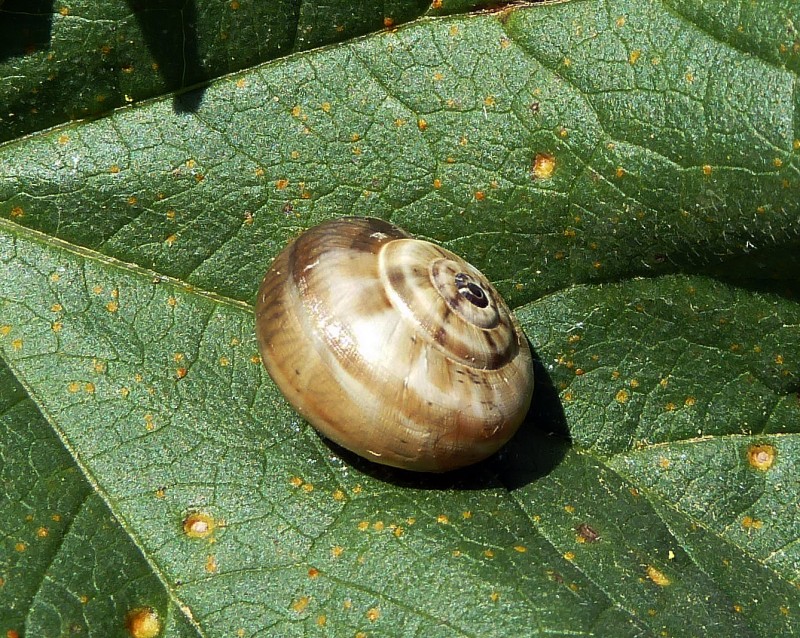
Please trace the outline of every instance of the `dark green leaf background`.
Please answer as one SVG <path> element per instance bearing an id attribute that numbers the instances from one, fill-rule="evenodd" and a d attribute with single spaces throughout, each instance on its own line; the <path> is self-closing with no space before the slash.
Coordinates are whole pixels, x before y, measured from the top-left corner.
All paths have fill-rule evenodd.
<path id="1" fill-rule="evenodd" d="M 800 632 L 800 288 L 800 134 L 799 127 L 800 9 L 790 0 L 741 5 L 726 1 L 576 1 L 471 12 L 474 2 L 376 3 L 36 3 L 33 9 L 9 0 L 0 7 L 0 172 L 0 539 L 0 631 L 13 636 L 145 636 L 136 614 L 157 617 L 162 636 L 779 636 Z M 476 468 L 442 477 L 411 476 L 374 467 L 326 444 L 292 412 L 259 364 L 251 306 L 263 271 L 287 239 L 324 219 L 347 214 L 380 216 L 464 255 L 492 279 L 515 310 L 536 352 L 537 386 L 530 417 L 507 450 Z M 208 533 L 193 533 L 192 520 L 208 524 Z"/>

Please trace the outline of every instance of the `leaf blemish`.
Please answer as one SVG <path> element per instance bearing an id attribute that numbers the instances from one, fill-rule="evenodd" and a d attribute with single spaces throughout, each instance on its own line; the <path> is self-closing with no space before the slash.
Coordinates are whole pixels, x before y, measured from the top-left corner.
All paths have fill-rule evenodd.
<path id="1" fill-rule="evenodd" d="M 761 445 L 753 445 L 748 448 L 748 460 L 750 465 L 754 468 L 761 471 L 766 471 L 770 469 L 775 461 L 776 451 L 772 445 L 765 444 Z"/>
<path id="2" fill-rule="evenodd" d="M 585 523 L 581 523 L 576 529 L 578 536 L 578 542 L 585 543 L 591 543 L 595 542 L 599 539 L 599 535 L 597 531 L 589 525 Z"/>
<path id="3" fill-rule="evenodd" d="M 130 635 L 134 638 L 155 638 L 161 631 L 161 621 L 156 611 L 150 607 L 145 607 L 132 610 L 126 615 L 125 626 Z"/>
<path id="4" fill-rule="evenodd" d="M 552 177 L 556 167 L 556 161 L 554 156 L 549 153 L 538 153 L 535 157 L 531 172 L 534 179 L 540 180 L 549 179 Z"/>
<path id="5" fill-rule="evenodd" d="M 665 587 L 671 584 L 671 580 L 662 572 L 653 566 L 647 566 L 647 577 L 653 582 L 661 587 Z"/>
<path id="6" fill-rule="evenodd" d="M 211 515 L 203 512 L 192 512 L 184 518 L 182 525 L 184 533 L 190 538 L 207 538 L 211 536 L 218 524 Z"/>

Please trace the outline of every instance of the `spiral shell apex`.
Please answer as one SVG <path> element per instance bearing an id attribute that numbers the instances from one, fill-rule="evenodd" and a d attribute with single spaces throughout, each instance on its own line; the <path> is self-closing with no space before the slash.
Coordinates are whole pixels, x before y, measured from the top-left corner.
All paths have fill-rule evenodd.
<path id="1" fill-rule="evenodd" d="M 349 217 L 326 222 L 303 233 L 278 255 L 262 281 L 256 304 L 256 329 L 262 358 L 271 377 L 297 412 L 323 435 L 370 461 L 411 470 L 440 472 L 475 463 L 493 454 L 512 437 L 528 411 L 533 389 L 531 351 L 518 323 L 494 288 L 476 268 L 443 247 L 414 238 L 396 226 L 378 219 Z"/>

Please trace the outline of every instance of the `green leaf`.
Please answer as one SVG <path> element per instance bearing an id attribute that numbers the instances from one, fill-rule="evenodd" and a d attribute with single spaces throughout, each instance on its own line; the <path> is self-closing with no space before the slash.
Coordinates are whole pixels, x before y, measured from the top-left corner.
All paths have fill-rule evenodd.
<path id="1" fill-rule="evenodd" d="M 120 621 L 131 610 L 153 608 L 168 618 L 167 634 L 177 636 L 194 635 L 184 614 L 177 610 L 166 589 L 138 548 L 85 477 L 81 475 L 72 457 L 5 365 L 0 370 L 0 451 L 4 504 L 0 510 L 0 527 L 3 531 L 3 544 L 0 563 L 3 607 L 0 613 L 0 624 L 8 631 L 24 627 L 29 636 L 68 635 L 87 631 L 91 635 L 114 635 L 120 632 Z"/>
<path id="2" fill-rule="evenodd" d="M 774 636 L 799 632 L 800 307 L 797 302 L 800 138 L 796 122 L 799 8 L 791 2 L 739 7 L 727 2 L 584 1 L 424 19 L 392 31 L 255 66 L 248 56 L 239 72 L 208 83 L 189 110 L 170 95 L 0 145 L 0 418 L 3 502 L 0 506 L 0 630 L 30 636 L 136 634 L 134 614 L 152 609 L 165 636 L 278 635 L 464 636 L 572 634 Z M 462 254 L 494 280 L 515 309 L 537 354 L 537 384 L 531 416 L 511 445 L 497 457 L 464 472 L 432 478 L 379 469 L 327 445 L 292 412 L 259 364 L 251 308 L 261 275 L 286 239 L 323 219 L 342 214 L 380 215 Z M 99 40 L 89 37 L 74 56 L 89 73 Z M 151 55 L 136 41 L 115 46 L 114 56 Z M 444 2 L 431 15 L 460 11 L 473 3 Z M 213 35 L 198 29 L 198 46 L 214 50 Z M 266 18 L 243 7 L 241 17 L 263 26 Z M 327 10 L 304 2 L 308 16 Z M 102 83 L 76 79 L 88 92 Z M 33 87 L 38 71 L 22 69 Z M 155 83 L 148 94 L 176 86 Z"/>
<path id="3" fill-rule="evenodd" d="M 285 55 L 340 41 L 417 18 L 430 3 L 420 0 L 405 2 L 328 1 L 324 3 L 279 1 L 265 2 L 192 0 L 162 0 L 158 2 L 77 0 L 69 3 L 55 3 L 51 0 L 8 0 L 0 9 L 0 76 L 6 80 L 0 86 L 0 102 L 9 109 L 0 115 L 0 142 L 72 119 L 100 114 L 109 110 L 167 92 L 195 86 L 204 81 Z M 202 89 L 175 98 L 177 110 L 194 111 L 202 97 Z"/>

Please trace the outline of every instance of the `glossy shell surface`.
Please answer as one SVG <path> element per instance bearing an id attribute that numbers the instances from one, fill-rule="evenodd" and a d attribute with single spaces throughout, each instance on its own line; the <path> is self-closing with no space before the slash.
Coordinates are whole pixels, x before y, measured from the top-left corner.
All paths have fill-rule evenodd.
<path id="1" fill-rule="evenodd" d="M 441 472 L 474 463 L 494 453 L 513 436 L 529 408 L 533 389 L 532 361 L 528 343 L 516 321 L 497 292 L 478 270 L 451 252 L 432 243 L 412 238 L 403 230 L 379 219 L 350 217 L 331 221 L 309 229 L 288 245 L 273 262 L 260 287 L 256 307 L 256 330 L 262 357 L 269 374 L 297 412 L 327 438 L 372 461 L 411 470 Z"/>

